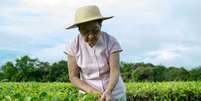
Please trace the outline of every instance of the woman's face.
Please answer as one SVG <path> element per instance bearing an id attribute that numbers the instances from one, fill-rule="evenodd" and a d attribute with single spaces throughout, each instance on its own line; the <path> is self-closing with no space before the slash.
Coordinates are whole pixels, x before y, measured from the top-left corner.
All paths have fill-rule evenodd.
<path id="1" fill-rule="evenodd" d="M 94 21 L 85 23 L 79 25 L 79 30 L 82 36 L 83 34 L 85 41 L 86 42 L 91 46 L 95 45 L 98 39 L 98 35 L 100 31 L 100 25 L 97 21 Z"/>

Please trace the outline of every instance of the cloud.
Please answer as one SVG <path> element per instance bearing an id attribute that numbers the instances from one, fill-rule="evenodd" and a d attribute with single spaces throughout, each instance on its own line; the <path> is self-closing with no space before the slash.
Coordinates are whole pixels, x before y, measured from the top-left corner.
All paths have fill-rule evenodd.
<path id="1" fill-rule="evenodd" d="M 78 32 L 76 29 L 67 31 L 66 32 L 65 27 L 73 22 L 74 12 L 79 6 L 94 4 L 99 6 L 104 16 L 114 16 L 113 19 L 103 22 L 103 27 L 102 29 L 118 39 L 124 51 L 122 53 L 122 61 L 135 62 L 150 62 L 156 64 L 172 65 L 193 67 L 199 65 L 199 61 L 201 58 L 200 52 L 201 48 L 200 46 L 201 40 L 200 30 L 201 22 L 201 4 L 199 0 L 184 1 L 180 0 L 128 0 L 109 0 L 105 1 L 101 0 L 39 0 L 20 0 L 10 1 L 0 1 L 0 9 L 3 9 L 0 18 L 0 49 L 4 50 L 2 60 L 10 60 L 6 57 L 13 58 L 26 54 L 39 58 L 45 61 L 56 61 L 60 59 L 65 59 L 63 53 L 62 53 L 64 45 L 70 40 L 75 37 Z M 5 53 L 6 49 L 9 52 Z"/>
<path id="2" fill-rule="evenodd" d="M 28 52 L 26 50 L 17 48 L 5 47 L 0 47 L 0 65 L 2 65 L 9 61 L 13 61 L 11 62 L 15 61 L 16 57 L 19 57 L 26 54 Z"/>
<path id="3" fill-rule="evenodd" d="M 40 49 L 36 51 L 34 51 L 31 53 L 30 54 L 31 57 L 38 58 L 43 61 L 48 61 L 52 63 L 58 61 L 62 60 L 66 60 L 66 58 L 64 52 L 65 44 L 59 44 L 53 47 L 48 47 Z"/>
<path id="4" fill-rule="evenodd" d="M 15 48 L 7 47 L 0 47 L 0 50 L 9 51 L 15 51 L 22 52 L 26 52 L 26 50 L 22 49 Z"/>
<path id="5" fill-rule="evenodd" d="M 199 59 L 200 61 L 201 53 L 200 55 L 198 51 L 201 50 L 201 47 L 197 46 L 189 46 L 181 44 L 179 45 L 178 43 L 177 45 L 173 44 L 165 44 L 168 46 L 164 47 L 160 47 L 160 49 L 150 50 L 149 50 L 145 52 L 133 55 L 133 57 L 129 57 L 135 59 L 136 62 L 139 62 L 152 63 L 156 65 L 163 64 L 161 65 L 172 66 L 176 66 L 180 67 L 182 66 L 188 69 L 189 69 L 193 67 L 199 66 L 200 64 Z"/>

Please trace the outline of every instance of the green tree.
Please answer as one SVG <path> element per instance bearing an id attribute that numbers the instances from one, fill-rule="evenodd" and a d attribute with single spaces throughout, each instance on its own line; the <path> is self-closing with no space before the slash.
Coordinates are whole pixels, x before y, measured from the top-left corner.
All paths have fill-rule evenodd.
<path id="1" fill-rule="evenodd" d="M 190 71 L 190 75 L 189 80 L 200 81 L 201 81 L 201 66 L 199 66 L 191 70 Z"/>
<path id="2" fill-rule="evenodd" d="M 2 76 L 4 73 L 4 79 L 7 79 L 9 81 L 15 81 L 14 75 L 18 72 L 16 67 L 14 66 L 12 62 L 7 62 L 6 64 L 2 66 L 2 73 L 3 71 Z"/>
<path id="3" fill-rule="evenodd" d="M 121 62 L 120 65 L 120 70 L 122 78 L 125 82 L 127 82 L 131 81 L 131 74 L 132 70 L 135 70 L 131 67 L 133 67 L 133 64 L 131 63 L 127 63 Z"/>
<path id="4" fill-rule="evenodd" d="M 45 82 L 50 81 L 48 78 L 50 77 L 48 76 L 50 71 L 50 64 L 47 62 L 40 62 L 37 66 L 34 74 L 35 74 L 36 81 Z"/>
<path id="5" fill-rule="evenodd" d="M 162 65 L 157 65 L 159 66 L 155 66 L 153 69 L 154 75 L 153 73 L 154 81 L 164 81 L 165 80 L 165 76 L 164 76 L 166 69 L 166 67 Z"/>
<path id="6" fill-rule="evenodd" d="M 4 78 L 4 74 L 1 70 L 0 73 L 0 81 L 2 81 L 5 77 Z"/>
<path id="7" fill-rule="evenodd" d="M 137 67 L 136 67 L 134 71 L 132 73 L 132 79 L 133 77 L 132 81 L 153 81 L 153 77 L 154 71 L 153 73 L 153 68 L 151 67 L 141 66 L 141 65 Z"/>
<path id="8" fill-rule="evenodd" d="M 172 67 L 174 66 L 170 67 L 169 67 L 164 74 L 165 74 L 165 76 L 166 80 L 171 81 L 182 81 L 187 80 L 188 75 L 189 77 L 189 72 L 185 69 L 182 67 L 183 68 Z"/>
<path id="9" fill-rule="evenodd" d="M 67 66 L 67 62 L 65 61 L 59 61 L 58 63 L 54 63 L 54 64 L 50 66 L 49 75 L 49 80 L 52 81 L 69 81 L 68 74 L 67 76 L 68 71 Z"/>
<path id="10" fill-rule="evenodd" d="M 35 81 L 34 72 L 35 72 L 35 68 L 38 64 L 40 62 L 36 59 L 32 59 L 28 56 L 24 56 L 16 60 L 16 67 L 18 70 L 19 71 L 17 75 L 16 76 L 16 81 Z"/>

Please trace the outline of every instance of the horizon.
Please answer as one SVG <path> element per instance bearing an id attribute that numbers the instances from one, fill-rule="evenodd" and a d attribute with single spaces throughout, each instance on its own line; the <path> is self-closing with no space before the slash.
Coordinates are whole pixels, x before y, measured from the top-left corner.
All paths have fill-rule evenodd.
<path id="1" fill-rule="evenodd" d="M 168 66 L 161 64 L 154 64 L 150 63 L 138 62 L 132 62 L 120 61 L 120 65 L 122 63 L 130 64 L 134 64 L 135 65 L 139 63 L 146 64 L 151 64 L 155 66 L 153 67 L 158 66 L 165 66 L 165 68 L 175 67 L 178 68 L 185 68 L 186 70 L 190 70 L 201 67 L 201 65 L 200 65 L 190 68 L 182 66 L 177 66 L 171 65 L 173 66 Z M 52 64 L 57 63 L 61 61 L 64 61 L 69 62 L 67 60 L 63 59 L 57 61 L 51 62 L 46 61 L 42 61 L 38 58 L 33 58 L 27 55 L 25 55 L 21 57 L 17 57 L 15 60 L 15 61 L 8 61 L 4 64 L 0 65 L 0 70 L 1 68 L 1 67 L 7 63 L 7 62 L 11 62 L 15 65 L 16 64 L 16 60 L 21 58 L 25 56 L 27 56 L 31 59 L 36 59 L 41 62 L 47 62 L 51 65 L 54 65 Z"/>
<path id="2" fill-rule="evenodd" d="M 129 0 L 123 1 L 119 0 L 97 1 L 87 0 L 83 1 L 67 0 L 42 0 L 44 1 L 36 0 L 9 0 L 5 1 L 0 1 L 0 7 L 2 10 L 0 17 L 0 67 L 8 61 L 15 61 L 15 59 L 25 55 L 27 55 L 33 58 L 37 58 L 42 61 L 46 61 L 51 63 L 62 60 L 66 60 L 66 56 L 63 52 L 68 44 L 78 33 L 77 29 L 65 30 L 65 28 L 73 22 L 75 9 L 81 6 L 94 4 L 99 7 L 103 16 L 114 16 L 114 18 L 107 20 L 103 22 L 102 30 L 108 33 L 116 38 L 120 44 L 123 50 L 121 54 L 121 61 L 128 62 L 137 63 L 141 62 L 146 63 L 150 63 L 156 65 L 161 64 L 168 67 L 170 66 L 183 67 L 186 69 L 191 69 L 200 65 L 201 55 L 200 53 L 201 49 L 201 29 L 198 27 L 201 26 L 201 1 L 195 0 L 188 1 L 178 0 L 162 0 L 164 1 L 156 0 Z"/>

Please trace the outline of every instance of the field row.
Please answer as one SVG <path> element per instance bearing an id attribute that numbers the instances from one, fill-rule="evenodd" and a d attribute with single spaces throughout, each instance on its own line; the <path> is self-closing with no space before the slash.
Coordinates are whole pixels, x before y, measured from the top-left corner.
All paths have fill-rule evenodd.
<path id="1" fill-rule="evenodd" d="M 0 83 L 0 100 L 3 101 L 56 101 L 84 101 L 82 100 L 89 101 L 96 101 L 97 99 L 96 95 L 90 94 L 81 95 L 79 94 L 77 89 L 76 89 L 69 83 L 60 83 L 56 82 L 52 83 L 47 83 L 27 82 L 28 83 L 23 82 L 19 83 L 13 82 L 4 82 Z M 126 83 L 127 93 L 127 97 L 128 101 L 139 101 L 143 100 L 156 101 L 164 101 L 168 100 L 173 101 L 181 101 L 179 100 L 186 101 L 197 101 L 201 100 L 201 82 L 149 82 L 146 82 L 142 83 Z"/>

